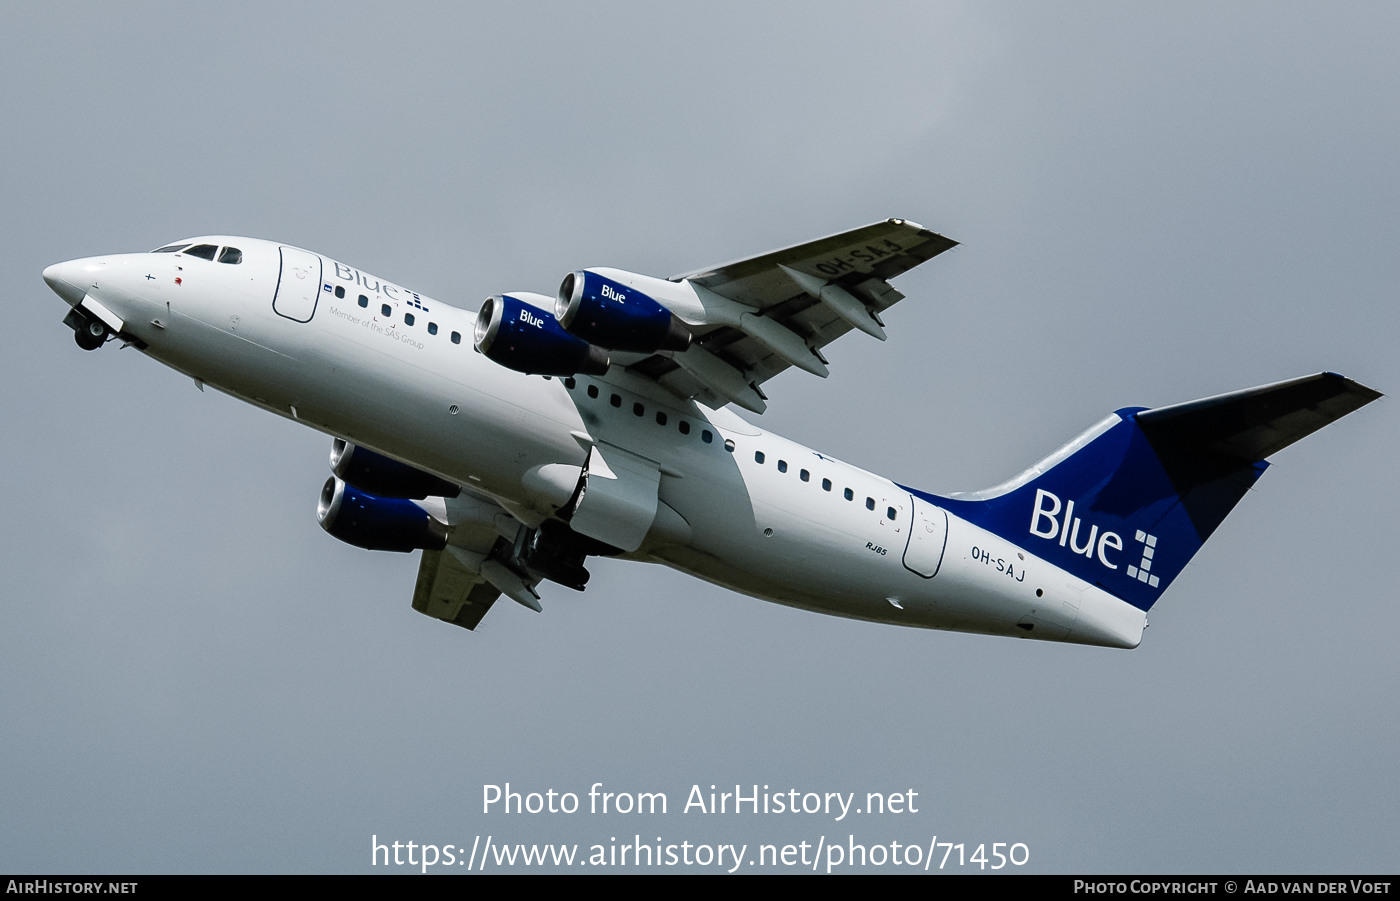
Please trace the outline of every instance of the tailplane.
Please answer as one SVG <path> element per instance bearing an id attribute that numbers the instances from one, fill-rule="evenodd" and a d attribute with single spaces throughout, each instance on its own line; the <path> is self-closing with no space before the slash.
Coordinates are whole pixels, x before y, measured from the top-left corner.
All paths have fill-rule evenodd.
<path id="1" fill-rule="evenodd" d="M 1156 409 L 1128 408 L 1116 412 L 1017 478 L 989 490 L 940 498 L 914 492 L 1146 611 L 1151 607 L 1269 465 L 1264 458 L 1381 396 L 1378 392 L 1334 373 L 1320 374 Z"/>

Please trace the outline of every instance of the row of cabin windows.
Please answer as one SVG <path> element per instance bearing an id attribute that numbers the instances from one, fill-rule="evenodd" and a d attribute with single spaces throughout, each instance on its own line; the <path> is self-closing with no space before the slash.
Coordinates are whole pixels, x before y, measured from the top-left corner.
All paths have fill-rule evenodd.
<path id="1" fill-rule="evenodd" d="M 763 451 L 756 451 L 754 455 L 755 462 L 761 465 L 765 463 L 766 457 Z M 801 469 L 799 475 L 800 481 L 807 482 L 811 481 L 811 473 L 806 469 Z M 823 490 L 829 492 L 833 490 L 833 484 L 829 478 L 823 478 L 821 484 Z M 780 473 L 785 473 L 789 470 L 787 461 L 779 459 L 777 463 L 777 468 Z M 892 507 L 887 507 L 886 516 L 891 522 L 897 518 L 897 509 Z M 876 503 L 873 497 L 866 497 L 865 502 L 866 509 L 875 511 Z M 854 491 L 849 487 L 844 489 L 843 496 L 848 501 L 854 501 Z"/>
<path id="2" fill-rule="evenodd" d="M 640 402 L 633 402 L 632 413 L 639 418 L 645 416 L 645 406 Z M 666 426 L 668 422 L 667 413 L 658 410 L 655 414 L 655 422 L 661 426 Z M 619 394 L 611 393 L 609 399 L 609 404 L 615 408 L 622 408 L 622 399 Z M 681 418 L 678 422 L 678 428 L 681 434 L 689 434 L 691 430 L 690 423 Z M 588 385 L 586 392 L 589 398 L 596 399 L 601 395 L 597 385 Z M 578 382 L 572 377 L 567 377 L 562 380 L 568 390 L 575 390 Z M 704 443 L 713 443 L 713 436 L 711 430 L 702 430 L 701 439 Z M 897 509 L 890 505 L 886 512 L 886 518 L 893 521 L 897 518 Z M 831 492 L 834 485 L 829 478 L 823 478 L 821 484 L 824 491 Z M 787 461 L 779 459 L 776 466 L 780 473 L 785 473 L 789 470 Z M 764 464 L 766 458 L 763 451 L 755 451 L 754 458 L 759 465 Z M 809 482 L 811 478 L 810 471 L 801 468 L 799 478 L 804 482 Z M 733 453 L 736 445 L 732 439 L 725 439 L 724 444 L 726 451 Z M 876 503 L 873 497 L 867 497 L 865 501 L 866 509 L 875 511 Z M 854 501 L 854 491 L 849 487 L 844 489 L 843 496 L 848 501 Z"/>
<path id="3" fill-rule="evenodd" d="M 692 429 L 689 421 L 679 418 L 677 425 L 680 434 L 689 435 Z M 666 426 L 669 420 L 668 415 L 663 411 L 658 410 L 655 414 L 655 423 L 660 426 Z M 635 401 L 632 406 L 633 415 L 644 418 L 646 411 L 644 404 Z M 708 444 L 713 443 L 714 435 L 709 429 L 702 429 L 700 437 L 702 442 Z M 588 398 L 597 399 L 600 395 L 598 385 L 589 384 L 586 391 Z M 609 404 L 615 408 L 622 408 L 622 397 L 618 394 L 612 393 L 609 398 Z M 566 388 L 571 391 L 577 388 L 577 379 L 567 376 L 563 381 Z M 724 445 L 726 450 L 732 453 L 734 448 L 733 440 L 725 440 Z"/>
<path id="4" fill-rule="evenodd" d="M 208 244 L 193 245 L 185 244 L 173 244 L 156 249 L 151 253 L 184 253 L 184 255 L 214 261 L 217 255 L 218 262 L 228 264 L 239 264 L 242 260 L 242 253 L 240 249 L 229 246 L 223 247 L 221 253 L 218 245 Z"/>
<path id="5" fill-rule="evenodd" d="M 406 326 L 415 326 L 416 316 L 411 312 L 405 312 L 403 320 Z M 392 307 L 388 304 L 381 304 L 381 315 L 387 318 L 392 318 L 393 312 Z M 369 299 L 365 294 L 360 294 L 357 301 L 360 308 L 369 308 Z M 429 335 L 437 335 L 439 330 L 437 323 L 429 321 L 427 325 L 427 331 Z M 344 286 L 335 286 L 334 295 L 339 299 L 343 299 L 346 295 Z M 450 336 L 452 343 L 461 344 L 461 334 L 456 331 L 451 331 Z"/>

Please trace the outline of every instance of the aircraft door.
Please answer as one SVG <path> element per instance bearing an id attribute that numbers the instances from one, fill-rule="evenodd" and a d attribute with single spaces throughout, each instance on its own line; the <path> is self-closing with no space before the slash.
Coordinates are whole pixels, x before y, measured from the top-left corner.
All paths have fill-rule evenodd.
<path id="1" fill-rule="evenodd" d="M 322 263 L 319 256 L 299 249 L 284 246 L 280 248 L 281 266 L 277 289 L 273 303 L 274 311 L 279 315 L 297 322 L 309 322 L 315 312 L 321 288 Z"/>
<path id="2" fill-rule="evenodd" d="M 903 559 L 905 568 L 924 578 L 933 578 L 939 571 L 946 545 L 948 524 L 946 512 L 922 499 L 911 495 L 913 504 L 913 516 L 909 531 L 909 536 Z"/>

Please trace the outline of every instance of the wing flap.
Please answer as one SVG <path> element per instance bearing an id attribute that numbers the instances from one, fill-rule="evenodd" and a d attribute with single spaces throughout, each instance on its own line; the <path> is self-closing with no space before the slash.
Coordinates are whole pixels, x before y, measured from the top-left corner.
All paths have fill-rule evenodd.
<path id="1" fill-rule="evenodd" d="M 765 407 L 762 384 L 795 364 L 814 374 L 825 376 L 827 363 L 820 349 L 856 328 L 883 341 L 884 331 L 879 314 L 905 297 L 887 281 L 955 246 L 957 242 L 903 219 L 890 219 L 835 235 L 670 278 L 672 282 L 688 281 L 699 292 L 710 292 L 745 309 L 729 324 L 709 324 L 692 327 L 702 360 L 686 360 L 660 355 L 633 362 L 626 368 L 656 381 L 674 393 L 715 407 L 731 402 L 760 414 Z"/>
<path id="2" fill-rule="evenodd" d="M 500 595 L 500 591 L 492 586 L 478 573 L 467 568 L 452 554 L 442 551 L 423 550 L 412 605 L 414 609 L 424 614 L 473 631 Z"/>

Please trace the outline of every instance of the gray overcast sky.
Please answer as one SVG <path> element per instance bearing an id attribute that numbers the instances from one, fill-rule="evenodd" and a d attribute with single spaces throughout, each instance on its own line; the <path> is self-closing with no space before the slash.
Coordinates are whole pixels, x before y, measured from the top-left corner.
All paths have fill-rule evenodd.
<path id="1" fill-rule="evenodd" d="M 1400 827 L 1400 672 L 1393 641 L 1400 423 L 1387 398 L 1286 450 L 1155 609 L 1142 648 L 1124 652 L 856 624 L 757 602 L 657 567 L 600 561 L 586 594 L 546 589 L 544 615 L 500 604 L 472 635 L 409 609 L 417 557 L 360 551 L 325 536 L 313 517 L 330 439 L 194 385 L 132 350 L 78 351 L 39 272 L 60 259 L 148 248 L 199 232 L 246 234 L 301 244 L 464 308 L 499 290 L 550 291 L 570 268 L 606 264 L 664 276 L 893 216 L 910 217 L 964 244 L 902 279 L 886 344 L 851 335 L 830 349 L 831 379 L 790 372 L 770 384 L 766 427 L 903 482 L 945 492 L 998 483 L 1119 406 L 1166 404 L 1331 368 L 1390 394 L 1399 391 L 1400 9 L 1392 4 L 616 4 L 612 5 L 27 5 L 10 8 L 0 42 L 1 274 L 10 311 L 2 345 L 0 680 L 0 871 L 369 871 L 369 838 L 435 843 L 649 840 L 781 844 L 856 836 L 856 842 L 1026 842 L 1033 871 L 1397 871 Z M 679 813 L 691 785 L 827 791 L 919 791 L 919 813 L 849 820 Z M 666 791 L 668 816 L 483 816 L 483 782 L 537 790 Z"/>

